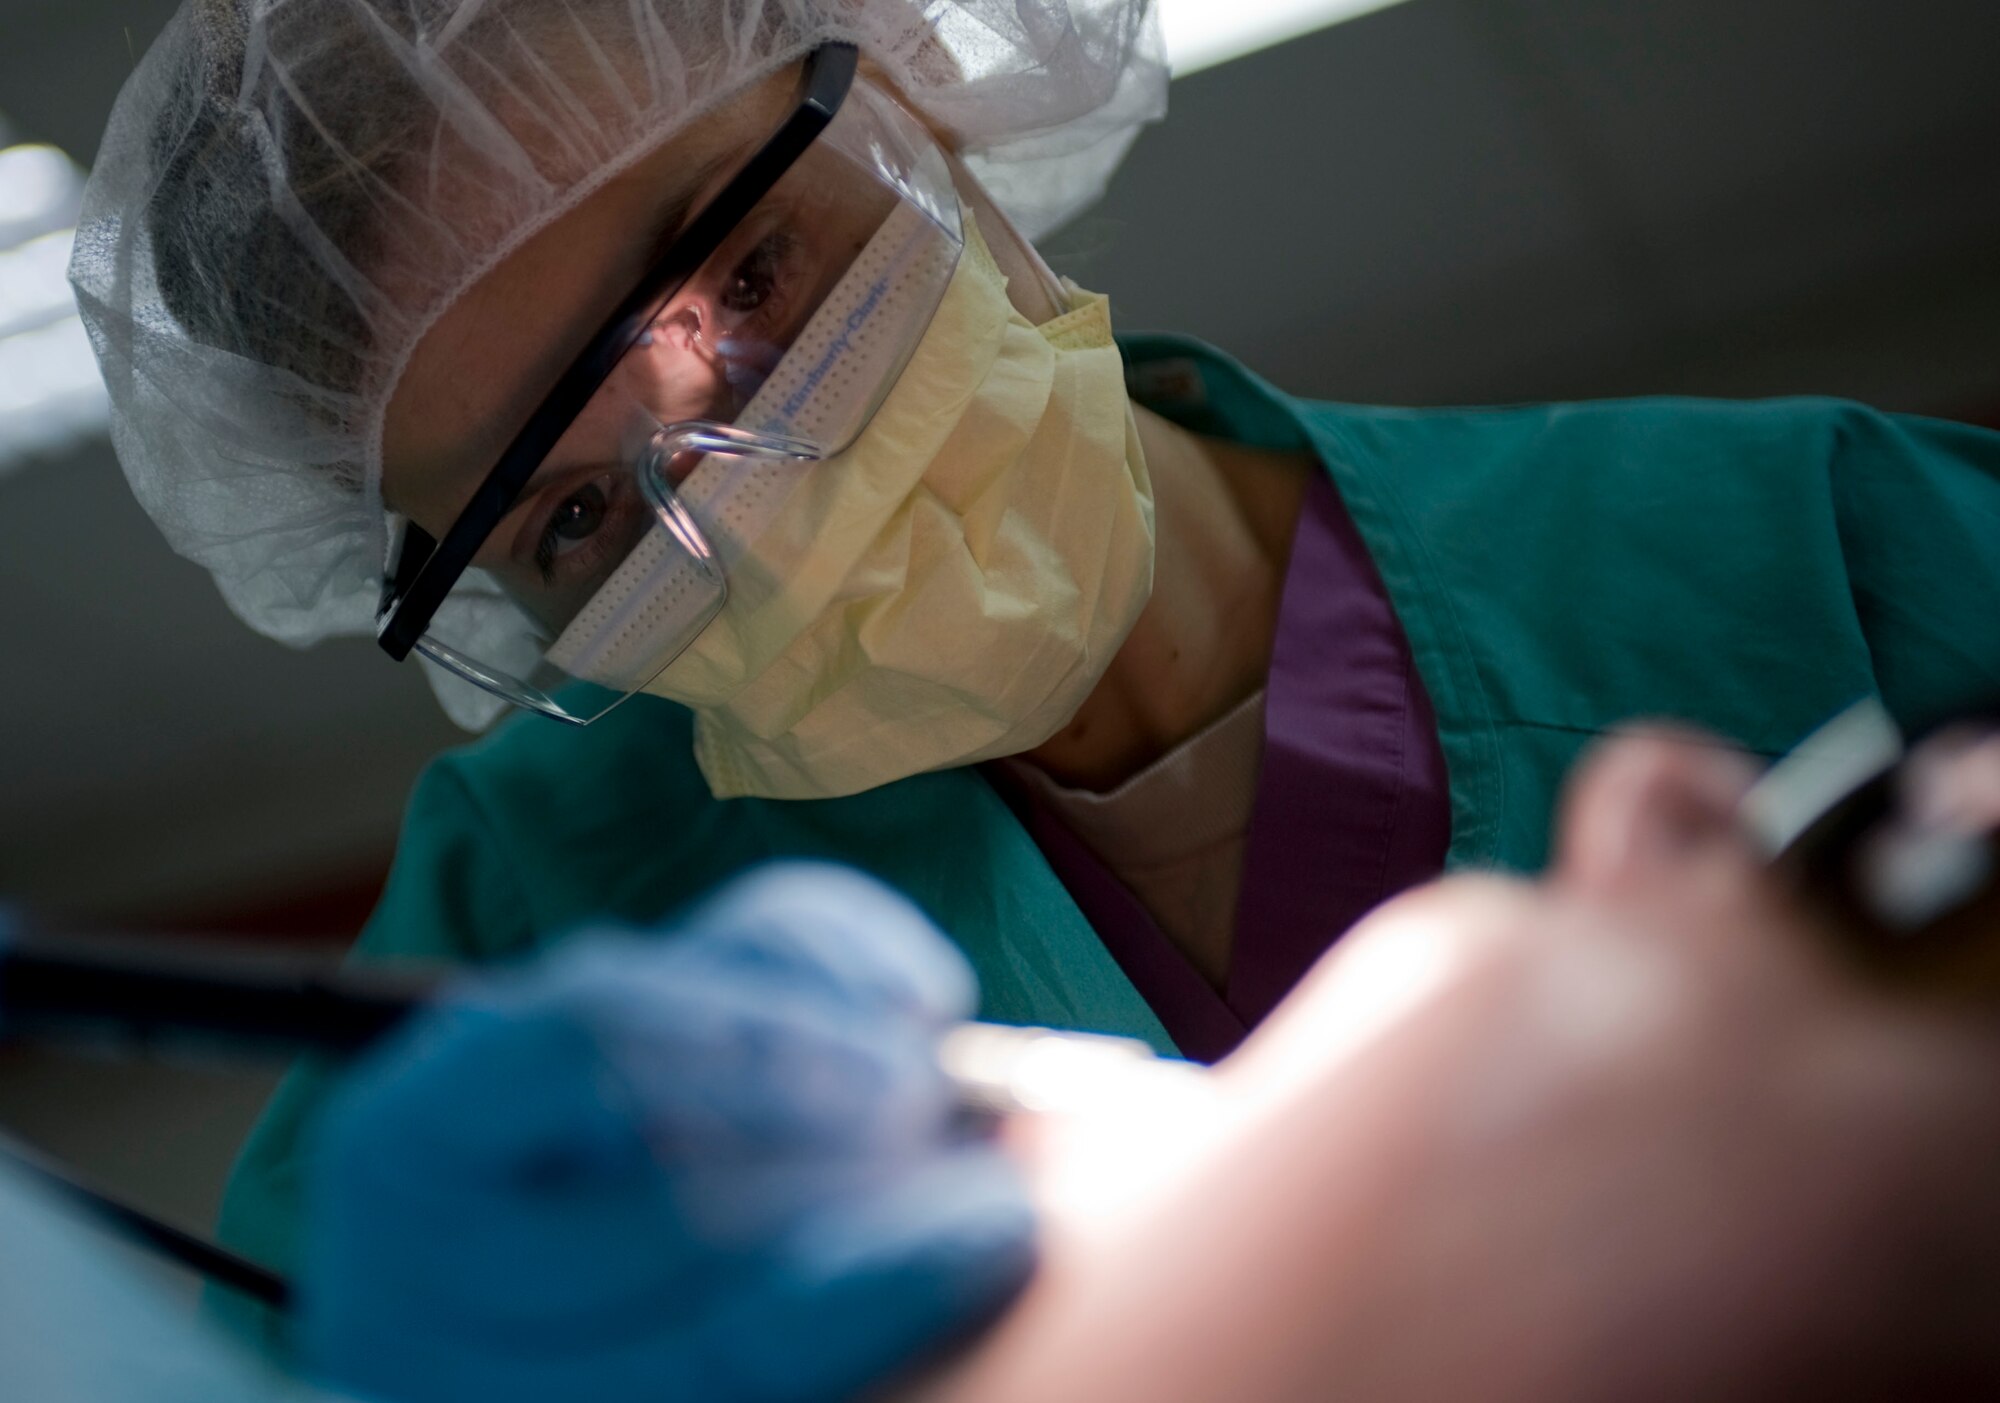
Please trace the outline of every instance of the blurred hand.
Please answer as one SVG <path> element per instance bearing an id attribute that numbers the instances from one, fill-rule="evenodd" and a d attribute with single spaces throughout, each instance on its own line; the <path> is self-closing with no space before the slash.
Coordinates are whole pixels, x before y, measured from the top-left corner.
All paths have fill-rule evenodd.
<path id="1" fill-rule="evenodd" d="M 659 942 L 592 937 L 521 973 L 474 983 L 357 1072 L 325 1119 L 309 1191 L 299 1338 L 306 1364 L 322 1378 L 399 1403 L 426 1400 L 843 1400 L 996 1313 L 1031 1272 L 1033 1224 L 1016 1173 L 995 1149 L 954 1132 L 955 1101 L 933 1055 L 938 1032 L 973 1011 L 971 971 L 917 911 L 881 887 L 840 869 L 787 867 L 736 885 Z"/>
<path id="2" fill-rule="evenodd" d="M 1564 806 L 1557 864 L 1544 880 L 1448 879 L 1389 905 L 1352 933 L 1218 1077 L 1212 1100 L 1111 1140 L 1076 1126 L 1038 1136 L 1045 1256 L 1034 1286 L 998 1331 L 927 1396 L 967 1403 L 1145 1398 L 1151 1403 L 1476 1399 L 1488 1403 L 1645 1403 L 1685 1400 L 1989 1399 L 2000 1395 L 2000 1092 L 2000 1012 L 1879 991 L 1830 954 L 1832 942 L 1740 841 L 1734 815 L 1753 768 L 1706 738 L 1661 732 L 1612 743 L 1584 765 Z M 1136 1207 L 1113 1212 L 1074 1186 L 1121 1181 L 1148 1185 Z"/>

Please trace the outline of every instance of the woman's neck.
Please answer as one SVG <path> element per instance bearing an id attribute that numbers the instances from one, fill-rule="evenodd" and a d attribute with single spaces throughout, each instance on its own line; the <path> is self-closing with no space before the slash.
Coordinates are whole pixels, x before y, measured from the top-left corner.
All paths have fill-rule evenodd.
<path id="1" fill-rule="evenodd" d="M 1309 454 L 1262 451 L 1196 435 L 1142 409 L 1134 410 L 1154 487 L 1156 548 L 1153 592 L 1147 606 L 1101 680 L 1066 727 L 1024 757 L 1064 785 L 1101 792 L 1115 787 L 1205 728 L 1261 688 L 1267 678 L 1292 536 L 1313 463 Z"/>

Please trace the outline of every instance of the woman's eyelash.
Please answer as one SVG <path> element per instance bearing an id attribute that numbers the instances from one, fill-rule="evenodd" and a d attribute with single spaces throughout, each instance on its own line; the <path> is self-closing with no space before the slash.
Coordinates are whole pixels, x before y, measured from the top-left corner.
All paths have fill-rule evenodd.
<path id="1" fill-rule="evenodd" d="M 556 514 L 552 512 L 541 529 L 533 555 L 534 562 L 545 586 L 553 588 L 555 583 L 554 570 L 557 537 L 556 526 Z"/>
<path id="2" fill-rule="evenodd" d="M 722 294 L 726 303 L 735 295 L 736 283 L 749 283 L 754 285 L 759 302 L 776 291 L 783 278 L 786 265 L 796 245 L 796 234 L 786 229 L 775 231 L 759 241 L 731 272 L 729 285 Z"/>
<path id="3" fill-rule="evenodd" d="M 533 561 L 545 587 L 552 588 L 556 587 L 555 562 L 559 552 L 560 530 L 564 510 L 589 484 L 583 484 L 571 488 L 558 498 L 547 514 L 539 531 L 533 554 Z"/>

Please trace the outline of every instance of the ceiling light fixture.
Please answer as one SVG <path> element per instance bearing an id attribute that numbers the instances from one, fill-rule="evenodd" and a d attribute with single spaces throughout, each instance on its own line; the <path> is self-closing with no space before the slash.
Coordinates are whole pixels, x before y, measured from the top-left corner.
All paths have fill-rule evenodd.
<path id="1" fill-rule="evenodd" d="M 88 435 L 104 430 L 108 401 L 66 277 L 83 190 L 83 173 L 60 149 L 34 143 L 0 148 L 0 474 Z"/>
<path id="2" fill-rule="evenodd" d="M 1400 0 L 1159 0 L 1169 59 L 1173 74 L 1180 76 L 1211 67 L 1309 33 L 1396 4 Z"/>

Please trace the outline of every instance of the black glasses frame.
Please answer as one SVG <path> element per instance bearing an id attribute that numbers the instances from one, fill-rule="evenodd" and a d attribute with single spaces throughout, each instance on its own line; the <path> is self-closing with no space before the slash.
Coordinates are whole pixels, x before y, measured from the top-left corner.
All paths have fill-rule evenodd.
<path id="1" fill-rule="evenodd" d="M 838 42 L 821 45 L 807 57 L 800 103 L 775 134 L 695 217 L 646 273 L 542 401 L 440 541 L 412 523 L 406 524 L 392 573 L 385 582 L 377 616 L 378 644 L 391 658 L 402 662 L 420 641 L 442 603 L 558 441 L 594 397 L 645 328 L 658 305 L 695 274 L 831 123 L 851 90 L 859 61 L 855 46 Z"/>

